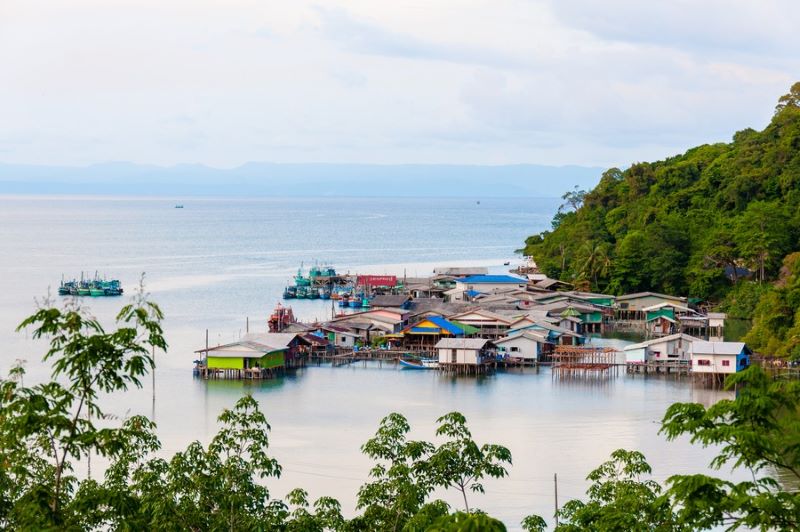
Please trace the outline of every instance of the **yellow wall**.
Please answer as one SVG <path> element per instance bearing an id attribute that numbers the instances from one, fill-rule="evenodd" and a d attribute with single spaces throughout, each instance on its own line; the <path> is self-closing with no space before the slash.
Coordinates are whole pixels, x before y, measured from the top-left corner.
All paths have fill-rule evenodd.
<path id="1" fill-rule="evenodd" d="M 221 357 L 217 357 L 209 356 L 207 359 L 207 368 L 224 369 L 243 369 L 243 358 L 239 357 L 237 358 Z"/>

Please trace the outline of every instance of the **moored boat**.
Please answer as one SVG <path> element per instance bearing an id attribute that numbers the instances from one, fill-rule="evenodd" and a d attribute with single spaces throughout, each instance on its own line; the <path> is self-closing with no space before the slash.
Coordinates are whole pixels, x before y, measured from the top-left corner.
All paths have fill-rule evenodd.
<path id="1" fill-rule="evenodd" d="M 437 359 L 424 358 L 416 360 L 409 360 L 400 358 L 399 363 L 403 368 L 412 369 L 423 370 L 427 370 L 438 369 L 439 363 Z"/>
<path id="2" fill-rule="evenodd" d="M 86 279 L 82 276 L 80 281 L 76 280 L 66 281 L 62 280 L 58 290 L 59 295 L 65 296 L 69 295 L 74 296 L 90 296 L 94 297 L 111 296 L 120 296 L 124 291 L 119 280 L 110 280 L 112 281 L 101 280 L 96 273 L 93 280 Z"/>

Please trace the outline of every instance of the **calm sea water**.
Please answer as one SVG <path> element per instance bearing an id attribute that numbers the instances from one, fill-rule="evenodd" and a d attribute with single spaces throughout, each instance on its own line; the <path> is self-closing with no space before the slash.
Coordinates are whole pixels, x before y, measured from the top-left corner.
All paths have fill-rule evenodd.
<path id="1" fill-rule="evenodd" d="M 676 401 L 714 402 L 724 394 L 693 388 L 687 381 L 621 376 L 605 381 L 559 381 L 547 371 L 511 371 L 480 379 L 451 378 L 432 372 L 401 371 L 392 365 L 369 364 L 340 368 L 310 367 L 279 380 L 257 383 L 196 380 L 191 372 L 194 351 L 203 347 L 207 328 L 212 343 L 233 340 L 243 333 L 248 316 L 252 330 L 265 329 L 265 320 L 300 263 L 325 262 L 343 271 L 423 276 L 437 265 L 484 265 L 500 273 L 529 234 L 547 228 L 559 201 L 554 199 L 359 199 L 338 198 L 211 200 L 86 198 L 0 198 L 0 273 L 5 285 L 0 296 L 0 369 L 4 374 L 17 359 L 26 360 L 29 380 L 42 380 L 50 370 L 39 361 L 45 346 L 29 339 L 28 331 L 14 332 L 16 325 L 36 308 L 34 299 L 55 291 L 62 276 L 72 277 L 86 271 L 120 279 L 131 292 L 144 271 L 147 290 L 165 311 L 169 352 L 158 356 L 155 385 L 108 398 L 108 410 L 118 415 L 144 414 L 155 417 L 166 455 L 196 439 L 207 442 L 216 430 L 216 416 L 247 392 L 258 398 L 272 425 L 272 451 L 285 467 L 282 479 L 269 482 L 277 497 L 300 485 L 314 496 L 331 495 L 340 498 L 346 512 L 353 513 L 356 493 L 371 464 L 358 451 L 387 413 L 398 410 L 411 420 L 414 438 L 433 438 L 436 417 L 455 409 L 465 414 L 477 439 L 507 445 L 515 456 L 510 478 L 486 482 L 487 495 L 474 495 L 471 503 L 505 520 L 512 529 L 529 513 L 553 515 L 553 473 L 558 473 L 560 502 L 583 495 L 586 474 L 619 447 L 644 451 L 659 478 L 703 468 L 715 454 L 682 441 L 668 443 L 658 434 L 659 422 L 667 406 Z M 85 302 L 104 323 L 110 324 L 123 300 L 99 297 Z M 329 302 L 293 302 L 299 317 L 323 319 L 331 314 Z M 460 502 L 453 492 L 441 494 L 456 506 Z"/>

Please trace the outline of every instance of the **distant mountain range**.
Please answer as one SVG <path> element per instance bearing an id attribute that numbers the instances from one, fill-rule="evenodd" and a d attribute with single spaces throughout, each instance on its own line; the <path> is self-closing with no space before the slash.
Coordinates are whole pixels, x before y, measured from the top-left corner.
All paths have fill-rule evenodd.
<path id="1" fill-rule="evenodd" d="M 0 194 L 92 194 L 158 196 L 425 196 L 452 197 L 557 197 L 576 186 L 588 190 L 598 183 L 603 169 L 598 167 L 531 165 L 527 164 L 491 166 L 467 165 L 448 165 L 294 164 L 248 163 L 233 169 L 217 169 L 201 165 L 186 164 L 166 167 L 120 162 L 113 162 L 80 167 L 0 164 Z"/>

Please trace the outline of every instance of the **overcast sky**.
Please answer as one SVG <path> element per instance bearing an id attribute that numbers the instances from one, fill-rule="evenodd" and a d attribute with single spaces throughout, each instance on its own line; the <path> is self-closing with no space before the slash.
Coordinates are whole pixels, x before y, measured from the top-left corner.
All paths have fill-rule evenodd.
<path id="1" fill-rule="evenodd" d="M 250 161 L 296 162 L 628 165 L 631 161 L 663 158 L 700 143 L 728 140 L 737 129 L 765 127 L 776 101 L 800 75 L 800 0 L 549 1 L 463 0 L 380 1 L 226 0 L 216 1 L 0 0 L 0 163 L 83 164 L 115 160 L 157 164 L 200 163 L 226 168 Z"/>

